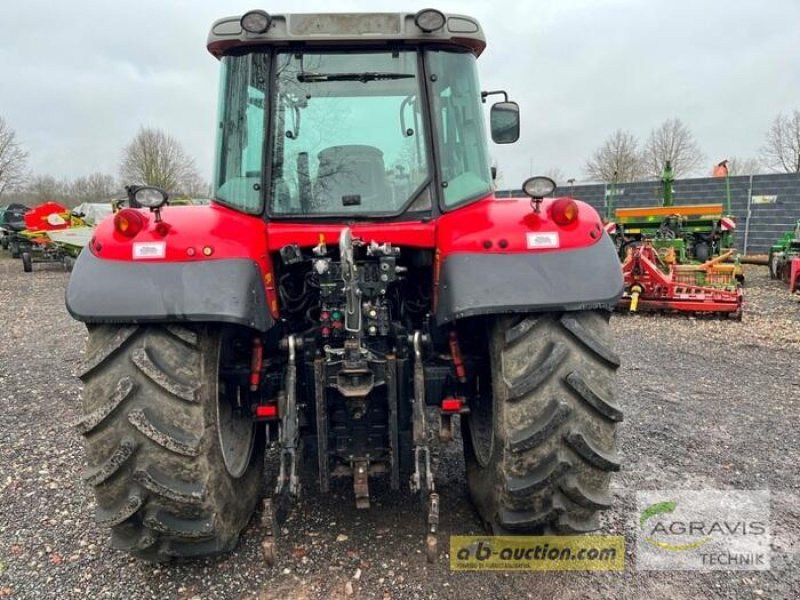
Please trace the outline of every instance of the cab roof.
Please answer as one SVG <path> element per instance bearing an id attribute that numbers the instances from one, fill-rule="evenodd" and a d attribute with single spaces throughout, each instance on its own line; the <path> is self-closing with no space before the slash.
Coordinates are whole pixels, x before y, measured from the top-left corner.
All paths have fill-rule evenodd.
<path id="1" fill-rule="evenodd" d="M 251 48 L 259 46 L 314 46 L 361 45 L 374 47 L 389 46 L 416 46 L 432 43 L 470 51 L 479 57 L 487 44 L 481 27 L 476 19 L 465 15 L 445 14 L 445 25 L 437 31 L 427 33 L 415 23 L 416 13 L 301 13 L 297 14 L 270 14 L 270 25 L 265 33 L 250 33 L 242 29 L 240 22 L 242 15 L 223 18 L 213 23 L 206 46 L 211 54 L 219 58 L 240 48 Z"/>

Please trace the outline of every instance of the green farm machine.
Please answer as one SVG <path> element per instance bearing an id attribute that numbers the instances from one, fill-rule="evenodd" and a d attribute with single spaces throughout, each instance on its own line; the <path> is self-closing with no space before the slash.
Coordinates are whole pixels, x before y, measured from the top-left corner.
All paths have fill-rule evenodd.
<path id="1" fill-rule="evenodd" d="M 800 291 L 800 219 L 798 219 L 793 230 L 787 232 L 770 248 L 768 261 L 771 279 L 780 279 L 788 283 L 791 292 Z"/>
<path id="2" fill-rule="evenodd" d="M 606 230 L 615 242 L 622 264 L 626 289 L 619 306 L 632 312 L 643 310 L 718 313 L 741 318 L 743 273 L 734 247 L 735 218 L 731 214 L 729 184 L 725 204 L 696 204 L 675 206 L 672 185 L 674 179 L 671 165 L 668 161 L 662 173 L 663 200 L 661 206 L 613 209 L 610 199 L 606 215 Z M 614 188 L 608 198 L 614 199 Z"/>

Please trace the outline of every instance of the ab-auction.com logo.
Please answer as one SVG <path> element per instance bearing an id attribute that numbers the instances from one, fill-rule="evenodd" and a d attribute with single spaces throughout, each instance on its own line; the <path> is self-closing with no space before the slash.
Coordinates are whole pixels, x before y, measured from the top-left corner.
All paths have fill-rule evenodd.
<path id="1" fill-rule="evenodd" d="M 662 495 L 657 492 L 643 492 L 639 494 L 639 520 L 640 540 L 637 546 L 638 565 L 646 569 L 762 569 L 769 568 L 767 551 L 769 547 L 769 492 L 716 491 L 710 490 L 701 492 L 681 490 Z"/>
<path id="2" fill-rule="evenodd" d="M 451 569 L 456 570 L 497 570 L 534 571 L 559 570 L 620 571 L 624 569 L 625 541 L 623 536 L 451 536 L 450 541 Z"/>

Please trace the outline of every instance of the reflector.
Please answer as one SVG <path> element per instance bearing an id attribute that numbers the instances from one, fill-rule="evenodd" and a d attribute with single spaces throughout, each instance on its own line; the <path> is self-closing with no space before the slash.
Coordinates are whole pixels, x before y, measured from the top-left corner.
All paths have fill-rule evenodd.
<path id="1" fill-rule="evenodd" d="M 561 226 L 569 225 L 577 220 L 579 210 L 576 202 L 568 198 L 560 198 L 553 203 L 550 211 L 552 220 L 557 224 Z"/>
<path id="2" fill-rule="evenodd" d="M 135 237 L 142 229 L 145 223 L 144 217 L 136 210 L 130 208 L 126 208 L 119 211 L 114 217 L 114 227 L 117 232 L 126 237 L 131 238 Z"/>
<path id="3" fill-rule="evenodd" d="M 278 412 L 277 405 L 273 404 L 266 405 L 261 405 L 256 407 L 256 416 L 260 418 L 273 418 L 278 416 Z"/>
<path id="4" fill-rule="evenodd" d="M 460 399 L 454 398 L 447 398 L 441 401 L 441 407 L 442 411 L 447 412 L 457 412 L 461 410 L 463 403 Z"/>

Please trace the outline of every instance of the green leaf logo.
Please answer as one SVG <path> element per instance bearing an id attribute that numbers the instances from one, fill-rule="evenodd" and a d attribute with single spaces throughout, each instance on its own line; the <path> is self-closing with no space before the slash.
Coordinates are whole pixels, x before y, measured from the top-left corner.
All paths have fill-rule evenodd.
<path id="1" fill-rule="evenodd" d="M 640 529 L 644 530 L 646 521 L 658 515 L 673 513 L 677 507 L 677 502 L 673 501 L 665 501 L 651 505 L 641 512 L 640 519 Z M 675 544 L 660 541 L 652 537 L 644 537 L 645 541 L 658 548 L 669 551 L 678 552 L 691 550 L 701 546 L 709 541 L 710 537 L 706 537 L 696 541 L 684 544 Z"/>
<path id="2" fill-rule="evenodd" d="M 667 501 L 658 503 L 648 506 L 641 514 L 640 519 L 640 527 L 644 530 L 644 525 L 647 520 L 654 516 L 661 514 L 674 512 L 674 511 L 677 506 L 677 502 L 673 501 Z"/>

